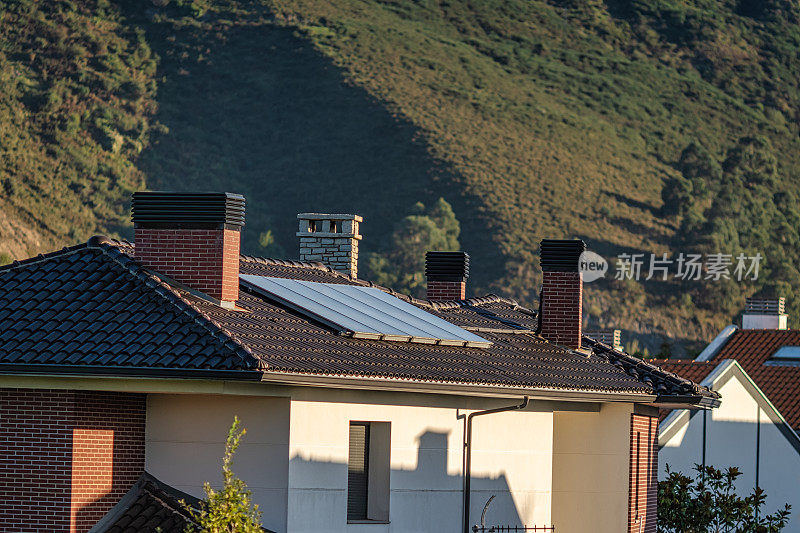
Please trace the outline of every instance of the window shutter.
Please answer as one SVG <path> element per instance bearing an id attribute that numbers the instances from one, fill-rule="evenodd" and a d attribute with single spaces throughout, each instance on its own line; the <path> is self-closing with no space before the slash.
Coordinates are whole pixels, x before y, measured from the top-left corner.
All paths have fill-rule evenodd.
<path id="1" fill-rule="evenodd" d="M 367 520 L 368 481 L 369 475 L 369 425 L 365 423 L 350 423 L 349 445 L 348 478 L 347 520 Z"/>

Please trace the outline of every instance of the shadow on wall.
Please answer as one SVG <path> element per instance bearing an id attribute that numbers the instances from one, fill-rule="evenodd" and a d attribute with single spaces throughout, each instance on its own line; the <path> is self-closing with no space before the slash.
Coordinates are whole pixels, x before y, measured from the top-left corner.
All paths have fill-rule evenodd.
<path id="1" fill-rule="evenodd" d="M 157 120 L 170 129 L 140 155 L 139 165 L 148 176 L 148 187 L 182 191 L 197 190 L 226 190 L 244 194 L 248 200 L 247 221 L 243 236 L 243 252 L 277 254 L 276 249 L 259 250 L 259 234 L 269 229 L 289 259 L 297 256 L 296 213 L 312 211 L 357 213 L 364 217 L 362 253 L 374 252 L 387 238 L 395 222 L 407 214 L 418 200 L 428 204 L 441 196 L 451 203 L 463 225 L 462 244 L 471 254 L 485 254 L 485 260 L 475 257 L 476 264 L 488 264 L 499 253 L 478 214 L 480 200 L 463 196 L 455 171 L 430 154 L 422 132 L 359 86 L 348 82 L 344 71 L 293 30 L 276 26 L 269 11 L 246 23 L 222 24 L 206 18 L 204 25 L 174 25 L 145 18 L 142 3 L 125 2 L 126 16 L 145 28 L 148 43 L 160 58 Z M 249 15 L 224 14 L 233 19 Z"/>
<path id="2" fill-rule="evenodd" d="M 418 438 L 416 466 L 412 469 L 392 468 L 390 475 L 390 519 L 392 531 L 436 532 L 461 530 L 463 497 L 463 476 L 448 473 L 448 433 L 425 431 Z M 319 531 L 323 528 L 334 532 L 338 523 L 343 530 L 346 522 L 348 466 L 343 463 L 308 460 L 296 455 L 290 459 L 290 478 L 296 480 L 289 491 L 290 513 L 289 519 L 293 531 L 304 532 Z M 487 512 L 486 525 L 523 525 L 521 518 L 505 476 L 485 477 L 472 474 L 471 526 L 479 522 L 485 504 L 492 495 L 496 495 Z M 314 513 L 302 512 L 314 508 Z M 459 455 L 458 460 L 459 471 L 461 466 Z M 320 490 L 321 485 L 328 488 Z"/>

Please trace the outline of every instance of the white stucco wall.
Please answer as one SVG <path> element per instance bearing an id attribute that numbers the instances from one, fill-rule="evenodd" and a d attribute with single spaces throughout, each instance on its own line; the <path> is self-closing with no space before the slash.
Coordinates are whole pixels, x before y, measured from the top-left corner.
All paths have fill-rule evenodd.
<path id="1" fill-rule="evenodd" d="M 288 475 L 289 399 L 285 398 L 185 394 L 181 395 L 149 394 L 147 401 L 146 446 L 145 469 L 162 481 L 194 496 L 204 497 L 203 482 L 210 481 L 215 487 L 221 482 L 221 462 L 226 438 L 234 416 L 238 416 L 247 432 L 243 438 L 234 460 L 234 472 L 249 485 L 253 498 L 263 512 L 263 526 L 279 532 L 286 531 L 287 488 Z"/>
<path id="2" fill-rule="evenodd" d="M 462 516 L 462 476 L 464 416 L 472 411 L 512 405 L 514 399 L 485 399 L 438 395 L 289 387 L 283 392 L 292 398 L 187 394 L 148 394 L 146 469 L 160 480 L 201 498 L 203 481 L 218 483 L 225 437 L 234 415 L 239 416 L 247 430 L 233 468 L 248 484 L 264 514 L 264 526 L 279 532 L 387 532 L 431 533 L 460 531 Z M 496 495 L 487 514 L 487 524 L 556 525 L 560 532 L 616 532 L 624 530 L 627 511 L 629 436 L 631 405 L 534 401 L 526 410 L 475 417 L 473 431 L 471 524 L 479 522 L 482 508 L 491 495 Z M 391 428 L 389 524 L 346 524 L 348 437 L 350 421 L 390 422 Z"/>
<path id="3" fill-rule="evenodd" d="M 554 416 L 553 473 L 553 494 L 552 519 L 559 533 L 618 533 L 627 530 L 630 451 L 630 427 L 633 404 L 602 404 L 597 412 L 556 412 Z"/>
<path id="4" fill-rule="evenodd" d="M 462 502 L 462 448 L 464 408 L 482 409 L 512 404 L 509 400 L 497 401 L 350 391 L 330 392 L 310 391 L 293 397 L 291 408 L 288 523 L 291 533 L 327 531 L 414 532 L 451 532 L 460 530 Z M 487 515 L 488 524 L 550 523 L 553 425 L 551 406 L 539 411 L 535 401 L 530 411 L 498 414 L 475 418 L 473 433 L 472 523 L 478 522 L 484 504 L 492 494 L 496 495 Z M 346 524 L 348 430 L 350 421 L 389 421 L 391 429 L 390 520 L 388 524 Z"/>
<path id="5" fill-rule="evenodd" d="M 791 521 L 784 531 L 789 532 L 800 532 L 800 454 L 790 443 L 775 424 L 762 422 L 770 420 L 762 409 L 760 469 L 759 484 L 765 490 L 767 497 L 765 511 L 770 514 L 788 502 L 792 507 Z"/>
<path id="6" fill-rule="evenodd" d="M 740 485 L 748 490 L 755 484 L 755 473 L 756 426 L 758 403 L 748 392 L 739 376 L 733 376 L 729 381 L 717 389 L 722 396 L 722 404 L 717 408 L 704 413 L 699 411 L 692 416 L 686 429 L 679 432 L 670 439 L 659 443 L 663 446 L 659 454 L 659 463 L 660 478 L 664 478 L 666 465 L 669 464 L 671 470 L 693 475 L 693 464 L 702 462 L 702 443 L 703 417 L 707 417 L 706 428 L 706 464 L 718 467 L 737 466 L 744 472 L 740 479 Z"/>
<path id="7" fill-rule="evenodd" d="M 722 394 L 722 405 L 706 414 L 706 464 L 719 468 L 735 466 L 744 472 L 737 482 L 737 490 L 742 494 L 749 494 L 755 485 L 757 437 L 757 423 L 760 410 L 761 432 L 759 483 L 769 496 L 765 512 L 770 513 L 787 503 L 793 506 L 792 520 L 785 531 L 800 531 L 800 455 L 762 408 L 760 408 L 757 400 L 745 386 L 745 378 L 736 373 L 727 382 L 715 389 Z M 702 444 L 703 412 L 697 412 L 690 420 L 687 427 L 661 443 L 662 447 L 659 454 L 659 477 L 664 480 L 666 463 L 673 470 L 693 475 L 693 464 L 702 462 Z"/>

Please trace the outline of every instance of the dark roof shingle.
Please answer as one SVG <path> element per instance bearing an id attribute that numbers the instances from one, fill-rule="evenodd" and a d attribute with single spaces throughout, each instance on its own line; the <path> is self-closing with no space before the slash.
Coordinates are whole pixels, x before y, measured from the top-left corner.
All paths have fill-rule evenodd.
<path id="1" fill-rule="evenodd" d="M 195 509 L 200 505 L 198 499 L 165 484 L 149 474 L 145 472 L 126 495 L 91 529 L 89 533 L 183 533 L 188 525 L 193 522 L 190 514 L 181 501 Z"/>
<path id="2" fill-rule="evenodd" d="M 114 246 L 90 244 L 63 249 L 59 252 L 0 267 L 0 364 L 83 366 L 233 370 L 256 370 L 260 361 L 227 336 L 221 329 Z"/>
<path id="3" fill-rule="evenodd" d="M 132 260 L 132 244 L 94 237 L 89 243 L 0 268 L 0 367 L 7 370 L 41 364 L 100 368 L 110 373 L 123 369 L 242 370 L 283 373 L 391 378 L 432 382 L 669 395 L 715 396 L 687 380 L 662 372 L 652 365 L 585 338 L 592 351 L 581 353 L 547 342 L 535 334 L 536 315 L 512 301 L 494 296 L 455 302 L 430 303 L 382 289 L 494 342 L 491 348 L 454 347 L 358 339 L 342 336 L 309 318 L 251 292 L 243 284 L 237 310 L 225 309 L 191 291 L 169 284 Z M 241 273 L 332 283 L 372 284 L 339 274 L 320 264 L 241 257 Z"/>

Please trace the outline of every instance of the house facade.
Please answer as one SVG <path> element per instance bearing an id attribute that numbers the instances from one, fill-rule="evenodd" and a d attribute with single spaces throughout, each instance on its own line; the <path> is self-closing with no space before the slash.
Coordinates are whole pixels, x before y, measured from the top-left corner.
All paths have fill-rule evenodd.
<path id="1" fill-rule="evenodd" d="M 418 300 L 357 279 L 360 216 L 305 213 L 299 216 L 300 261 L 253 258 L 239 254 L 239 232 L 244 222 L 244 198 L 229 194 L 136 193 L 133 204 L 134 244 L 96 236 L 85 243 L 0 268 L 0 436 L 4 453 L 0 468 L 0 523 L 5 531 L 155 531 L 171 515 L 176 529 L 175 493 L 201 498 L 203 482 L 219 483 L 224 439 L 235 415 L 247 429 L 233 468 L 247 482 L 263 514 L 263 525 L 270 531 L 470 531 L 485 510 L 486 525 L 555 525 L 559 531 L 655 531 L 658 408 L 708 409 L 719 404 L 719 394 L 581 335 L 582 284 L 576 260 L 585 247 L 581 241 L 542 241 L 543 300 L 538 313 L 498 296 L 466 298 L 469 257 L 463 253 L 428 254 L 428 299 Z"/>
<path id="2" fill-rule="evenodd" d="M 782 299 L 748 299 L 742 319 L 742 327 L 727 326 L 695 360 L 672 360 L 652 361 L 663 369 L 697 382 L 719 393 L 724 400 L 719 408 L 705 413 L 674 409 L 664 416 L 659 427 L 660 476 L 666 475 L 667 465 L 673 471 L 691 472 L 695 464 L 712 465 L 719 468 L 736 466 L 743 472 L 738 482 L 739 491 L 749 494 L 757 485 L 767 493 L 766 508 L 770 513 L 789 502 L 793 510 L 787 530 L 792 531 L 800 529 L 800 494 L 797 489 L 800 482 L 800 416 L 800 402 L 797 397 L 800 390 L 800 367 L 791 357 L 794 346 L 800 346 L 800 333 L 787 329 Z"/>

